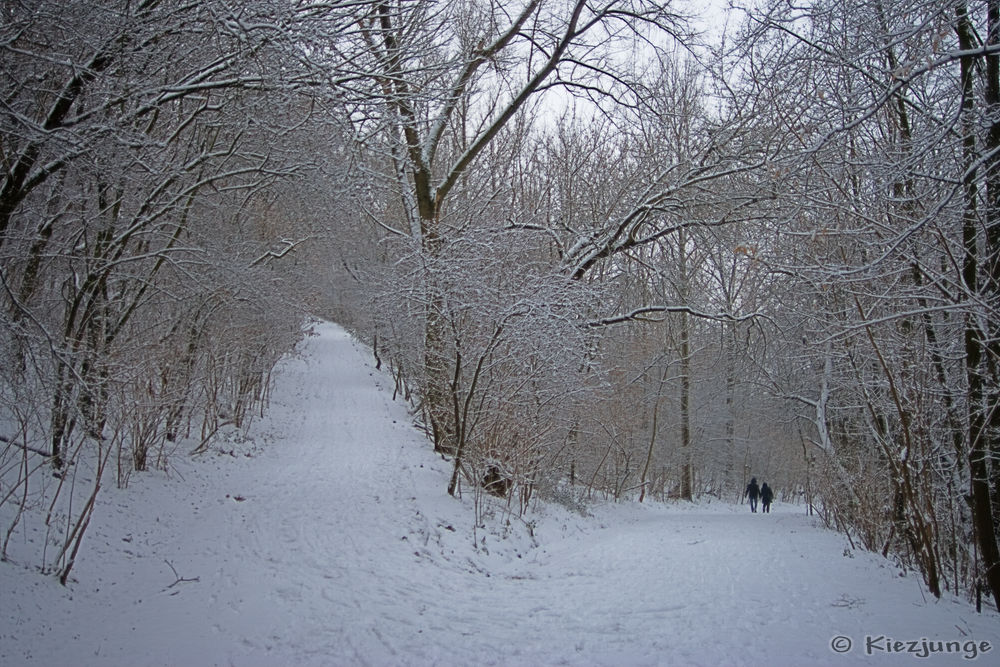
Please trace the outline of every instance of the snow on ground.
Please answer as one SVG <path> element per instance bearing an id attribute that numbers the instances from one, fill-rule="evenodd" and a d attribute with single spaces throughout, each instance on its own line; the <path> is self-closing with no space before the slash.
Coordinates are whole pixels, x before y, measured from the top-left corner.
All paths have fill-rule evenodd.
<path id="1" fill-rule="evenodd" d="M 252 428 L 249 441 L 223 443 L 209 455 L 174 458 L 170 473 L 135 474 L 127 491 L 105 489 L 68 588 L 16 562 L 0 563 L 0 665 L 187 665 L 709 665 L 1000 664 L 1000 614 L 976 612 L 963 601 L 927 598 L 916 575 L 901 575 L 886 559 L 849 549 L 845 537 L 823 529 L 799 507 L 777 505 L 770 516 L 727 505 L 597 504 L 585 516 L 558 505 L 544 505 L 527 517 L 535 531 L 515 517 L 505 540 L 501 512 L 473 535 L 471 497 L 458 501 L 444 493 L 450 470 L 413 428 L 404 405 L 392 402 L 391 380 L 371 367 L 369 354 L 336 325 L 318 324 L 302 352 L 281 364 L 269 414 Z M 952 642 L 949 653 L 922 659 L 924 639 Z"/>

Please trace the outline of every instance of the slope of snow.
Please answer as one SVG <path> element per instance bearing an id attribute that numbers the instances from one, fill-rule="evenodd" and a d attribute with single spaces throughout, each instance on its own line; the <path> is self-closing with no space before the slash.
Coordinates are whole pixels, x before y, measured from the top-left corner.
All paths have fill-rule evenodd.
<path id="1" fill-rule="evenodd" d="M 391 381 L 371 367 L 367 353 L 336 325 L 319 324 L 299 355 L 282 362 L 268 415 L 253 427 L 249 441 L 225 443 L 206 456 L 173 459 L 170 473 L 136 474 L 127 490 L 105 489 L 68 588 L 15 562 L 0 563 L 0 665 L 519 665 L 915 664 L 924 639 L 950 641 L 951 653 L 931 655 L 930 664 L 983 664 L 1000 664 L 1000 614 L 976 612 L 961 600 L 926 598 L 917 575 L 902 575 L 884 558 L 850 550 L 844 537 L 821 528 L 801 508 L 778 505 L 769 516 L 726 505 L 594 505 L 586 517 L 557 505 L 544 505 L 521 521 L 502 512 L 473 532 L 472 497 L 457 501 L 444 493 L 450 470 L 413 428 L 404 405 L 392 402 Z"/>

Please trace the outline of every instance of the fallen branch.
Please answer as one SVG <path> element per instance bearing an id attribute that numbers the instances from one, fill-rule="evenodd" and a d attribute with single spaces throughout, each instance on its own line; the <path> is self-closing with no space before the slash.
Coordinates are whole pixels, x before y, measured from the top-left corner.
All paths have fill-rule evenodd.
<path id="1" fill-rule="evenodd" d="M 172 571 L 175 577 L 175 581 L 163 589 L 161 592 L 165 592 L 181 583 L 188 582 L 200 582 L 200 577 L 188 578 L 181 577 L 173 566 L 169 561 L 165 560 L 164 561 Z"/>
<path id="2" fill-rule="evenodd" d="M 52 457 L 50 452 L 33 447 L 25 443 L 19 442 L 17 440 L 0 435 L 0 442 L 10 445 L 13 445 L 45 457 Z"/>
<path id="3" fill-rule="evenodd" d="M 189 452 L 189 455 L 194 456 L 205 452 L 210 441 L 222 427 L 229 425 L 233 423 L 231 420 L 224 420 L 216 425 L 208 435 L 202 440 L 198 446 Z"/>

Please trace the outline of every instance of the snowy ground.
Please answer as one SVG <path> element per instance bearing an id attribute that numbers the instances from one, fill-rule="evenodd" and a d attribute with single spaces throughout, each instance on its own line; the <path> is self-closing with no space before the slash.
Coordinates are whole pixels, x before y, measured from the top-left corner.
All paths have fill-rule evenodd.
<path id="1" fill-rule="evenodd" d="M 269 415 L 252 429 L 252 440 L 195 459 L 175 458 L 171 472 L 135 475 L 128 491 L 106 488 L 68 588 L 15 562 L 0 563 L 0 666 L 21 665 L 453 665 L 1000 664 L 1000 614 L 976 612 L 962 601 L 927 599 L 916 576 L 901 574 L 885 559 L 850 550 L 844 537 L 821 528 L 799 508 L 777 505 L 770 516 L 720 504 L 670 507 L 632 504 L 591 506 L 587 517 L 554 504 L 533 513 L 534 539 L 517 519 L 509 539 L 500 539 L 495 519 L 473 548 L 471 504 L 445 495 L 448 467 L 415 432 L 403 404 L 391 402 L 391 384 L 341 329 L 319 324 L 301 355 L 282 364 Z M 950 653 L 922 659 L 922 638 L 951 642 Z"/>

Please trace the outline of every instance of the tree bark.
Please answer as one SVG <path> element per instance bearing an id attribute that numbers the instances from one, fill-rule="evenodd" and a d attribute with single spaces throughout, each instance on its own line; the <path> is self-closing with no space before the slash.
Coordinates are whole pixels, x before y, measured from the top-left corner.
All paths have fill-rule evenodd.
<path id="1" fill-rule="evenodd" d="M 984 569 L 983 575 L 993 594 L 995 603 L 1000 601 L 1000 550 L 998 546 L 991 487 L 990 454 L 997 449 L 990 426 L 988 397 L 995 400 L 997 391 L 988 384 L 984 355 L 989 353 L 988 332 L 984 331 L 975 313 L 967 313 L 965 323 L 964 342 L 968 397 L 970 499 L 976 536 Z M 962 234 L 964 250 L 962 273 L 968 295 L 980 295 L 980 280 L 977 193 L 977 169 L 971 166 L 966 171 L 964 182 L 965 210 Z M 965 56 L 960 59 L 963 123 L 963 147 L 966 164 L 973 165 L 978 157 L 973 123 L 975 56 Z M 987 230 L 995 230 L 998 224 L 997 205 L 1000 201 L 1000 166 L 995 156 L 985 162 L 987 193 Z M 976 42 L 965 4 L 956 7 L 956 30 L 962 50 L 972 48 Z M 1000 101 L 1000 73 L 996 56 L 987 57 L 987 104 L 996 107 Z M 1000 26 L 1000 0 L 990 0 L 988 4 L 988 42 L 997 43 L 997 31 Z M 988 133 L 985 151 L 988 155 L 1000 145 L 1000 123 L 994 121 Z M 989 245 L 996 233 L 988 233 L 987 256 L 1000 250 L 1000 242 L 995 246 Z M 995 287 L 995 280 L 989 279 L 986 288 Z M 987 329 L 993 329 L 994 325 L 987 319 Z"/>
<path id="2" fill-rule="evenodd" d="M 690 338 L 690 320 L 687 312 L 682 310 L 680 326 L 680 361 L 681 365 L 680 382 L 681 455 L 680 497 L 685 500 L 693 500 L 693 475 L 691 459 L 691 439 L 690 416 L 691 387 Z M 688 304 L 687 239 L 686 230 L 681 229 L 678 236 L 679 260 L 679 269 L 682 293 L 680 302 Z"/>

